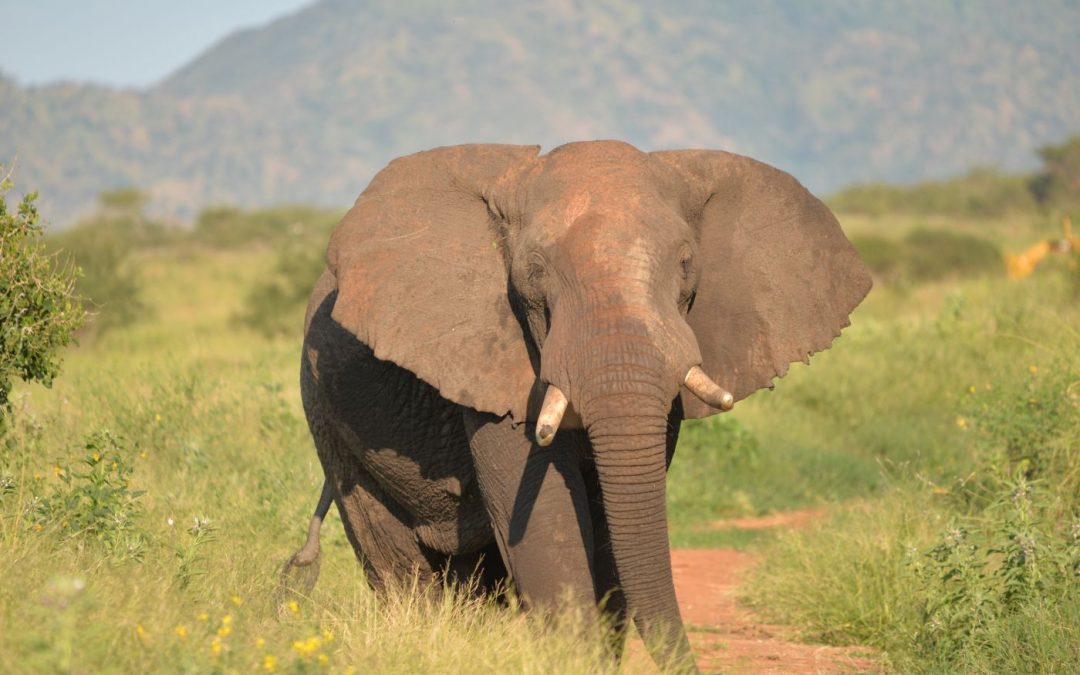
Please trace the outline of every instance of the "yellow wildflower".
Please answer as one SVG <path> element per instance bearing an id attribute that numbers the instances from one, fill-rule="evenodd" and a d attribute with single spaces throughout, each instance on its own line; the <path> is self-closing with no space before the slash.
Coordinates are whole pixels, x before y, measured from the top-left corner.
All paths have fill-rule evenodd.
<path id="1" fill-rule="evenodd" d="M 313 637 L 300 641 L 294 641 L 291 648 L 302 656 L 309 656 L 317 651 L 321 644 L 319 637 L 313 635 Z"/>
<path id="2" fill-rule="evenodd" d="M 135 628 L 136 635 L 141 639 L 146 639 L 147 633 L 143 626 L 141 624 L 137 624 Z"/>
<path id="3" fill-rule="evenodd" d="M 111 465 L 111 469 L 115 472 L 118 468 L 118 464 L 115 460 Z"/>
<path id="4" fill-rule="evenodd" d="M 32 475 L 35 481 L 40 481 L 44 479 L 44 475 L 40 472 L 36 472 Z"/>
<path id="5" fill-rule="evenodd" d="M 94 462 L 99 462 L 101 459 L 101 455 L 99 452 L 95 451 L 92 455 L 92 460 L 93 458 Z"/>
<path id="6" fill-rule="evenodd" d="M 268 654 L 263 658 L 263 668 L 268 672 L 274 672 L 276 669 L 277 659 L 274 655 Z"/>
<path id="7" fill-rule="evenodd" d="M 148 456 L 148 452 L 144 450 L 140 451 L 139 455 L 140 459 L 146 459 Z"/>
<path id="8" fill-rule="evenodd" d="M 160 414 L 155 414 L 154 419 L 155 423 L 160 423 L 162 418 Z"/>
<path id="9" fill-rule="evenodd" d="M 298 603 L 294 600 L 290 600 L 286 605 L 286 606 L 291 613 L 295 615 L 300 615 L 300 607 Z"/>
<path id="10" fill-rule="evenodd" d="M 319 653 L 317 656 L 317 660 L 319 664 L 325 666 L 329 664 L 329 657 L 324 653 Z"/>
<path id="11" fill-rule="evenodd" d="M 206 612 L 202 612 L 196 616 L 197 620 L 203 622 L 208 621 L 210 617 L 208 613 Z"/>
<path id="12" fill-rule="evenodd" d="M 223 649 L 223 644 L 220 638 L 216 637 L 211 641 L 211 652 L 215 657 L 220 655 Z"/>
<path id="13" fill-rule="evenodd" d="M 970 385 L 968 389 L 968 394 L 972 394 L 976 393 L 976 389 L 975 385 Z"/>
<path id="14" fill-rule="evenodd" d="M 62 468 L 58 465 L 53 466 L 53 471 L 54 475 L 58 476 L 62 476 L 64 472 L 63 468 Z"/>
<path id="15" fill-rule="evenodd" d="M 186 638 L 189 632 L 189 630 L 186 625 L 180 624 L 175 627 L 174 631 L 176 635 L 182 639 Z"/>
<path id="16" fill-rule="evenodd" d="M 43 525 L 40 523 L 36 523 L 33 527 L 34 531 L 35 531 L 39 532 L 43 530 Z"/>
<path id="17" fill-rule="evenodd" d="M 1038 366 L 1033 364 L 1029 365 L 1028 369 L 1031 374 L 1037 374 L 1038 370 Z"/>
<path id="18" fill-rule="evenodd" d="M 222 625 L 216 632 L 217 636 L 224 638 L 228 636 L 231 632 L 231 627 L 227 625 Z"/>
<path id="19" fill-rule="evenodd" d="M 233 618 L 231 614 L 227 614 L 222 617 L 221 621 L 222 625 L 231 625 Z"/>
<path id="20" fill-rule="evenodd" d="M 261 637 L 258 637 L 255 641 L 255 645 L 257 649 L 262 649 L 265 647 L 266 643 L 265 639 Z"/>
<path id="21" fill-rule="evenodd" d="M 967 429 L 967 420 L 963 417 L 957 417 L 955 422 L 957 427 L 961 429 Z"/>
<path id="22" fill-rule="evenodd" d="M 333 632 L 328 629 L 324 629 L 322 636 L 324 642 L 328 643 L 334 640 L 334 636 Z"/>
<path id="23" fill-rule="evenodd" d="M 239 606 L 243 604 L 243 601 L 241 597 L 237 595 L 232 595 L 230 599 L 230 600 L 234 605 Z"/>

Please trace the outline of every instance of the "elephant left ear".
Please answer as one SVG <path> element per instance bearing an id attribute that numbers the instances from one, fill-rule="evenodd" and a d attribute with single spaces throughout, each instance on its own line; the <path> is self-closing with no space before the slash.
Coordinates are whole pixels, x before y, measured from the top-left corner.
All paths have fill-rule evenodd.
<path id="1" fill-rule="evenodd" d="M 750 158 L 719 151 L 688 150 L 651 153 L 653 157 L 674 168 L 684 187 L 678 192 L 684 214 L 699 230 L 699 286 L 687 319 L 700 345 L 704 370 L 739 400 L 785 375 L 793 361 L 807 361 L 810 354 L 826 349 L 849 323 L 848 315 L 870 291 L 871 278 L 831 211 L 789 174 Z M 702 417 L 721 412 L 684 393 L 682 401 L 686 418 Z"/>

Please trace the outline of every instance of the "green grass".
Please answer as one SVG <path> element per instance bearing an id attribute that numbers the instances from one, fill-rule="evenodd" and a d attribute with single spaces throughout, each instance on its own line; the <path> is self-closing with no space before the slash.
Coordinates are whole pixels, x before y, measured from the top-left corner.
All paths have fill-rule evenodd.
<path id="1" fill-rule="evenodd" d="M 302 306 L 282 306 L 279 325 L 296 327 L 290 334 L 259 332 L 240 321 L 254 289 L 283 270 L 274 250 L 247 245 L 217 251 L 189 242 L 134 252 L 146 314 L 72 349 L 53 388 L 16 387 L 12 429 L 0 449 L 0 671 L 197 672 L 264 669 L 299 671 L 330 669 L 390 672 L 602 672 L 609 668 L 596 641 L 583 641 L 572 620 L 544 627 L 517 612 L 461 598 L 417 597 L 407 589 L 380 602 L 369 591 L 333 511 L 324 529 L 322 576 L 312 595 L 278 620 L 270 602 L 281 564 L 301 542 L 322 478 L 299 403 L 297 367 Z M 1039 492 L 1032 537 L 1067 531 L 1078 479 L 1075 426 L 1080 284 L 1075 270 L 1058 260 L 1019 284 L 991 272 L 961 280 L 877 286 L 833 348 L 737 406 L 732 414 L 686 423 L 668 482 L 672 540 L 676 545 L 756 548 L 766 561 L 749 595 L 771 617 L 798 625 L 813 639 L 874 645 L 903 670 L 994 672 L 1025 662 L 1059 673 L 1077 652 L 1075 593 L 1058 603 L 1050 593 L 1008 602 L 999 619 L 977 624 L 977 640 L 960 641 L 947 653 L 919 635 L 927 600 L 951 590 L 911 567 L 912 550 L 924 558 L 955 520 L 989 547 L 1021 527 L 993 510 L 1000 481 L 993 468 L 1028 471 Z M 833 506 L 835 517 L 800 532 L 717 530 L 709 525 L 718 519 L 820 505 Z M 955 230 L 978 234 L 1004 248 L 1042 236 L 1040 227 L 1014 218 L 986 223 L 957 222 Z M 851 230 L 899 237 L 926 224 L 898 218 L 854 221 Z M 89 502 L 93 517 L 64 518 L 66 504 L 84 513 Z M 113 446 L 93 435 L 107 428 L 116 437 Z M 988 569 L 999 569 L 1001 554 L 987 554 Z M 997 592 L 990 577 L 972 586 Z M 119 461 L 99 466 L 93 452 Z M 1017 442 L 1037 437 L 1037 448 Z"/>

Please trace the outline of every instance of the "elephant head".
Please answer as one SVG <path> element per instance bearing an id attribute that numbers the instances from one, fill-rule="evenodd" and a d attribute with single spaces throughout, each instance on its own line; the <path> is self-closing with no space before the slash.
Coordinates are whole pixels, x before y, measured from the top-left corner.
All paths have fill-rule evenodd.
<path id="1" fill-rule="evenodd" d="M 665 508 L 665 451 L 672 408 L 689 418 L 715 414 L 786 373 L 789 364 L 828 347 L 871 286 L 869 277 L 831 212 L 788 174 L 748 158 L 723 152 L 694 150 L 644 153 L 620 141 L 570 143 L 540 157 L 536 146 L 468 145 L 440 148 L 397 159 L 375 177 L 332 236 L 327 260 L 339 283 L 333 318 L 373 349 L 376 356 L 407 368 L 458 404 L 537 425 L 537 441 L 546 445 L 562 423 L 581 423 L 591 441 L 621 587 L 643 637 L 668 644 L 653 654 L 662 662 L 688 654 L 672 583 Z"/>

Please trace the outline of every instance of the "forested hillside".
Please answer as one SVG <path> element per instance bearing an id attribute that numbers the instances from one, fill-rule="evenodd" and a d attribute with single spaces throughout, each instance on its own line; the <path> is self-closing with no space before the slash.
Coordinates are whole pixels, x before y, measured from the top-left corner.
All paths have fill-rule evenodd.
<path id="1" fill-rule="evenodd" d="M 720 147 L 757 156 L 791 171 L 816 191 L 830 191 L 854 181 L 936 179 L 982 163 L 1013 169 L 1030 167 L 1034 149 L 1080 129 L 1080 4 L 1057 0 L 1018 6 L 1003 0 L 945 3 L 929 0 L 882 3 L 692 0 L 671 5 L 637 0 L 550 0 L 525 4 L 472 0 L 452 3 L 324 0 L 270 24 L 231 35 L 152 88 L 129 92 L 76 83 L 29 88 L 0 77 L 0 160 L 18 159 L 20 185 L 43 190 L 42 208 L 61 226 L 89 208 L 100 191 L 132 184 L 151 192 L 154 212 L 188 217 L 207 203 L 235 202 L 246 206 L 290 201 L 347 206 L 377 169 L 394 156 L 437 145 L 473 141 L 555 144 L 585 138 L 618 137 L 648 149 L 688 146 Z"/>

